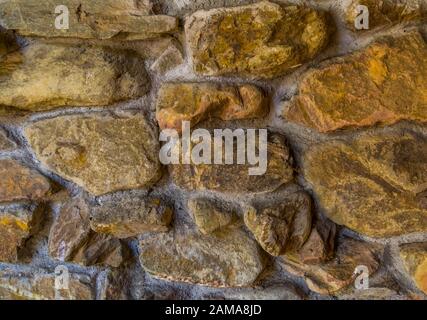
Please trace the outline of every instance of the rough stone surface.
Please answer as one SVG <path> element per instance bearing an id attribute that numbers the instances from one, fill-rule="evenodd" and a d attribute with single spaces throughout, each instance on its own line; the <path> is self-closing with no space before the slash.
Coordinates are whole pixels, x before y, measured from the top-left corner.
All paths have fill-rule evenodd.
<path id="1" fill-rule="evenodd" d="M 106 39 L 115 38 L 123 40 L 145 39 L 176 31 L 178 23 L 176 18 L 162 15 L 158 16 L 150 16 L 152 6 L 149 0 L 135 1 L 131 0 L 117 1 L 113 0 L 93 1 L 65 0 L 58 1 L 36 0 L 8 0 L 0 2 L 0 25 L 7 29 L 18 31 L 21 35 L 47 37 L 68 37 L 88 39 Z M 60 15 L 55 13 L 55 8 L 60 5 L 65 5 L 69 10 L 69 29 L 57 29 L 55 25 L 56 17 Z"/>
<path id="2" fill-rule="evenodd" d="M 49 180 L 34 170 L 26 167 L 14 160 L 8 159 L 0 160 L 0 202 L 24 201 L 27 200 L 41 200 L 50 194 L 51 190 L 51 185 Z"/>
<path id="3" fill-rule="evenodd" d="M 144 117 L 139 115 L 123 115 L 99 117 L 94 115 L 84 116 L 67 116 L 44 120 L 31 124 L 25 128 L 25 135 L 39 160 L 48 168 L 61 176 L 74 182 L 94 195 L 100 195 L 115 191 L 148 187 L 152 186 L 161 177 L 160 164 L 158 158 L 158 139 L 155 133 Z"/>
<path id="4" fill-rule="evenodd" d="M 417 243 L 407 244 L 401 245 L 400 250 L 400 256 L 403 261 L 405 267 L 407 271 L 412 278 L 415 283 L 420 290 L 427 294 L 427 242 L 422 243 Z"/>
<path id="5" fill-rule="evenodd" d="M 285 119 L 317 130 L 321 132 L 328 132 L 343 128 L 371 126 L 378 123 L 387 124 L 392 124 L 402 120 L 409 120 L 427 122 L 427 57 L 427 45 L 419 33 L 413 33 L 409 35 L 385 38 L 372 44 L 363 50 L 327 63 L 318 69 L 314 69 L 305 74 L 299 86 L 299 93 L 284 111 Z"/>
<path id="6" fill-rule="evenodd" d="M 218 118 L 222 120 L 233 120 L 257 118 L 265 116 L 268 113 L 266 99 L 261 90 L 252 85 L 247 85 L 235 86 L 207 83 L 166 83 L 160 88 L 158 96 L 156 116 L 161 129 L 174 129 L 180 132 L 182 121 L 191 121 L 191 127 L 208 118 Z"/>
<path id="7" fill-rule="evenodd" d="M 174 183 L 180 187 L 189 190 L 209 190 L 221 192 L 228 192 L 232 194 L 254 193 L 261 193 L 274 191 L 282 185 L 293 180 L 292 158 L 282 136 L 274 134 L 269 136 L 269 140 L 267 148 L 268 159 L 267 172 L 263 175 L 249 175 L 248 170 L 251 166 L 247 164 L 243 165 L 234 164 L 232 165 L 193 165 L 195 164 L 187 165 L 183 164 L 168 166 Z"/>
<path id="8" fill-rule="evenodd" d="M 329 36 L 329 28 L 325 14 L 306 7 L 291 6 L 285 7 L 266 1 L 262 1 L 252 5 L 222 9 L 215 9 L 207 11 L 198 11 L 186 19 L 185 30 L 188 46 L 193 60 L 195 72 L 205 75 L 237 75 L 258 78 L 273 78 L 288 72 L 314 57 L 326 46 Z"/>
<path id="9" fill-rule="evenodd" d="M 383 133 L 374 135 L 365 134 L 350 142 L 336 140 L 312 147 L 304 157 L 304 167 L 305 177 L 312 186 L 327 216 L 335 222 L 365 235 L 373 237 L 386 237 L 397 236 L 417 232 L 427 231 L 427 209 L 424 192 L 427 186 L 427 139 L 423 136 L 409 132 Z"/>
<path id="10" fill-rule="evenodd" d="M 264 250 L 274 256 L 278 256 L 287 252 L 291 252 L 299 250 L 305 242 L 310 234 L 312 219 L 312 208 L 310 196 L 304 192 L 297 192 L 283 199 L 281 203 L 271 206 L 259 209 L 252 208 L 245 213 L 244 220 L 247 227 L 253 234 Z"/>
<path id="11" fill-rule="evenodd" d="M 195 233 L 185 234 L 181 233 L 159 234 L 142 241 L 140 247 L 141 253 L 140 258 L 143 268 L 149 273 L 156 277 L 171 280 L 218 287 L 238 287 L 249 286 L 253 284 L 263 269 L 264 265 L 262 257 L 259 252 L 259 248 L 256 242 L 250 238 L 242 231 L 238 229 L 222 233 L 218 233 L 214 236 L 205 236 Z"/>
<path id="12" fill-rule="evenodd" d="M 357 290 L 352 294 L 347 294 L 339 297 L 340 300 L 370 300 L 368 301 L 377 300 L 405 300 L 408 298 L 401 295 L 395 291 L 387 288 L 377 287 L 379 288 L 372 288 Z"/>
<path id="13" fill-rule="evenodd" d="M 10 151 L 16 148 L 16 144 L 9 139 L 7 137 L 5 133 L 1 130 L 0 131 L 0 151 Z"/>
<path id="14" fill-rule="evenodd" d="M 48 110 L 63 106 L 105 106 L 119 101 L 139 98 L 147 92 L 149 83 L 143 60 L 131 51 L 109 50 L 97 47 L 56 45 L 39 43 L 32 43 L 18 51 L 14 51 L 5 56 L 0 66 L 0 110 L 7 114 L 11 107 L 19 110 L 36 111 Z"/>
<path id="15" fill-rule="evenodd" d="M 310 290 L 322 294 L 333 294 L 353 283 L 355 279 L 355 271 L 357 266 L 366 266 L 369 270 L 370 276 L 379 268 L 379 263 L 370 246 L 365 243 L 350 239 L 346 239 L 337 247 L 336 257 L 329 261 L 319 264 L 311 265 L 307 265 L 299 262 L 284 258 L 284 266 L 288 272 L 295 274 L 304 278 Z"/>
<path id="16" fill-rule="evenodd" d="M 129 199 L 118 203 L 114 202 L 107 203 L 97 207 L 93 207 L 91 211 L 91 226 L 94 231 L 98 233 L 108 234 L 118 238 L 126 238 L 133 237 L 148 232 L 167 232 L 172 219 L 173 213 L 172 209 L 157 198 L 143 200 L 141 199 Z"/>
<path id="17" fill-rule="evenodd" d="M 150 69 L 158 73 L 159 75 L 164 76 L 168 72 L 175 68 L 184 63 L 184 58 L 182 53 L 180 49 L 175 45 L 170 45 L 151 66 Z"/>
<path id="18" fill-rule="evenodd" d="M 265 287 L 246 288 L 242 288 L 231 290 L 227 290 L 221 294 L 203 296 L 202 299 L 205 300 L 302 300 L 302 295 L 293 287 L 287 284 L 281 284 L 273 286 Z"/>

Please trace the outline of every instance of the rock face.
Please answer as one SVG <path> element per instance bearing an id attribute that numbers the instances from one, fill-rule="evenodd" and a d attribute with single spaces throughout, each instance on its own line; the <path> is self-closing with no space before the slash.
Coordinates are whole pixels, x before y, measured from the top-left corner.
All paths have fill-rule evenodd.
<path id="1" fill-rule="evenodd" d="M 91 211 L 91 228 L 98 233 L 108 234 L 121 239 L 132 237 L 148 232 L 165 232 L 169 230 L 169 226 L 171 222 L 173 213 L 172 209 L 157 198 L 142 200 L 136 199 L 134 200 L 130 199 L 117 203 L 113 202 L 104 204 L 98 207 L 93 207 Z"/>
<path id="2" fill-rule="evenodd" d="M 91 279 L 84 275 L 70 272 L 68 289 L 63 289 L 55 290 L 55 273 L 48 273 L 44 270 L 39 270 L 33 274 L 23 274 L 22 272 L 2 271 L 0 273 L 0 299 L 9 300 L 52 300 L 56 299 L 67 300 L 90 300 L 95 299 L 94 290 L 94 286 L 91 282 Z"/>
<path id="3" fill-rule="evenodd" d="M 0 160 L 0 202 L 24 201 L 27 200 L 41 200 L 51 193 L 51 186 L 49 180 L 37 172 L 22 165 L 18 161 L 6 159 L 4 160 Z"/>
<path id="4" fill-rule="evenodd" d="M 284 266 L 288 272 L 299 276 L 303 276 L 310 290 L 322 294 L 333 294 L 346 287 L 355 281 L 356 275 L 355 276 L 356 267 L 361 266 L 367 266 L 370 276 L 378 269 L 379 264 L 374 254 L 367 244 L 350 239 L 346 239 L 338 246 L 335 259 L 319 264 L 310 265 L 284 258 Z"/>
<path id="5" fill-rule="evenodd" d="M 266 173 L 263 175 L 248 175 L 248 169 L 252 167 L 247 164 L 241 165 L 237 164 L 229 165 L 197 165 L 193 164 L 189 165 L 183 164 L 168 166 L 174 183 L 181 188 L 189 190 L 211 190 L 221 192 L 228 192 L 233 194 L 256 193 L 261 193 L 274 191 L 282 185 L 293 180 L 292 158 L 283 138 L 275 134 L 269 135 L 269 141 L 267 147 L 268 160 Z"/>
<path id="6" fill-rule="evenodd" d="M 66 116 L 40 121 L 25 127 L 25 135 L 39 160 L 48 168 L 61 176 L 74 182 L 94 195 L 100 195 L 119 190 L 151 187 L 161 176 L 160 165 L 158 158 L 158 138 L 143 116 L 133 116 L 129 114 L 114 117 L 82 116 Z"/>
<path id="7" fill-rule="evenodd" d="M 238 87 L 208 83 L 167 83 L 160 88 L 158 96 L 156 116 L 161 129 L 174 129 L 181 132 L 181 127 L 182 121 L 191 121 L 191 127 L 208 118 L 218 118 L 222 120 L 233 120 L 257 118 L 265 116 L 268 111 L 265 96 L 258 88 L 252 85 L 242 85 Z"/>
<path id="8" fill-rule="evenodd" d="M 304 165 L 305 177 L 311 184 L 327 216 L 335 222 L 365 235 L 373 237 L 386 237 L 397 236 L 415 232 L 427 232 L 427 209 L 424 192 L 427 187 L 427 138 L 410 132 L 397 132 L 373 135 L 365 134 L 351 142 L 335 141 L 312 147 L 304 157 Z"/>
<path id="9" fill-rule="evenodd" d="M 257 78 L 271 78 L 279 76 L 297 67 L 316 56 L 327 44 L 329 36 L 329 29 L 325 14 L 306 7 L 291 6 L 285 7 L 265 1 L 256 4 L 231 8 L 223 8 L 197 12 L 186 19 L 185 28 L 187 42 L 193 60 L 195 72 L 205 75 L 236 75 Z"/>
<path id="10" fill-rule="evenodd" d="M 0 131 L 0 151 L 9 151 L 15 149 L 16 147 L 15 143 L 14 143 L 6 137 L 5 133 L 1 130 Z"/>
<path id="11" fill-rule="evenodd" d="M 357 7 L 361 5 L 368 7 L 369 11 L 369 28 L 372 29 L 377 27 L 395 24 L 401 22 L 407 22 L 422 19 L 422 10 L 421 8 L 422 0 L 407 0 L 403 1 L 387 0 L 378 1 L 376 0 L 352 0 L 346 11 L 346 18 L 348 25 L 351 29 L 355 30 L 355 21 L 360 12 L 358 12 Z"/>
<path id="12" fill-rule="evenodd" d="M 76 199 L 70 201 L 63 207 L 51 228 L 49 238 L 49 255 L 57 260 L 75 262 L 84 265 L 91 265 L 102 264 L 117 267 L 120 265 L 123 259 L 123 249 L 120 241 L 109 236 L 97 234 L 90 229 L 90 221 L 89 208 L 82 199 Z"/>
<path id="13" fill-rule="evenodd" d="M 0 66 L 0 108 L 5 113 L 8 107 L 29 111 L 37 111 L 48 110 L 64 106 L 99 106 L 108 105 L 119 101 L 138 98 L 144 95 L 148 90 L 149 82 L 143 61 L 134 53 L 130 51 L 109 50 L 101 48 L 78 46 L 67 46 L 38 43 L 33 43 L 17 51 L 12 52 L 5 56 Z"/>
<path id="14" fill-rule="evenodd" d="M 129 40 L 153 38 L 162 34 L 174 32 L 178 26 L 178 22 L 176 18 L 165 16 L 150 16 L 152 6 L 149 0 L 135 1 L 131 0 L 117 1 L 113 0 L 93 1 L 63 0 L 59 1 L 35 0 L 7 0 L 0 3 L 0 16 L 1 26 L 7 29 L 16 30 L 19 34 L 27 36 L 54 37 L 68 37 L 88 39 L 105 39 L 116 38 L 122 40 Z M 69 11 L 69 29 L 56 29 L 55 24 L 56 20 L 60 15 L 55 13 L 55 8 L 60 5 L 65 5 Z"/>
<path id="15" fill-rule="evenodd" d="M 21 205 L 19 206 L 13 205 L 0 207 L 0 262 L 14 263 L 18 261 L 18 250 L 23 245 L 25 240 L 31 235 L 33 227 L 35 226 L 38 221 L 37 216 L 40 211 L 35 205 Z"/>
<path id="16" fill-rule="evenodd" d="M 286 253 L 299 250 L 305 242 L 310 234 L 312 218 L 312 208 L 310 196 L 304 192 L 298 192 L 289 196 L 279 204 L 267 207 L 257 210 L 253 208 L 249 210 L 245 213 L 244 220 L 247 227 L 253 234 L 264 250 L 274 256 L 278 256 Z"/>
<path id="17" fill-rule="evenodd" d="M 206 198 L 192 198 L 187 203 L 187 207 L 189 208 L 189 212 L 201 233 L 207 235 L 224 228 L 237 221 L 239 219 L 235 211 L 229 210 L 224 209 L 220 207 L 213 201 Z"/>
<path id="18" fill-rule="evenodd" d="M 264 264 L 256 242 L 250 238 L 242 231 L 234 228 L 231 232 L 217 233 L 213 236 L 203 236 L 197 233 L 184 234 L 183 232 L 156 235 L 141 242 L 140 249 L 141 253 L 140 258 L 143 268 L 155 277 L 171 280 L 218 287 L 239 287 L 252 285 L 263 269 Z"/>
<path id="19" fill-rule="evenodd" d="M 427 96 L 419 92 L 427 92 L 427 46 L 420 34 L 414 33 L 409 35 L 392 38 L 387 38 L 372 44 L 362 51 L 334 60 L 319 68 L 309 71 L 304 77 L 299 86 L 299 94 L 294 98 L 284 112 L 284 117 L 288 120 L 317 130 L 321 132 L 328 132 L 343 128 L 369 126 L 377 123 L 392 124 L 402 120 L 409 120 L 427 122 Z"/>
<path id="20" fill-rule="evenodd" d="M 407 244 L 401 245 L 400 250 L 400 255 L 405 267 L 407 271 L 413 279 L 417 286 L 420 290 L 427 294 L 427 243 L 415 243 L 411 244 Z"/>

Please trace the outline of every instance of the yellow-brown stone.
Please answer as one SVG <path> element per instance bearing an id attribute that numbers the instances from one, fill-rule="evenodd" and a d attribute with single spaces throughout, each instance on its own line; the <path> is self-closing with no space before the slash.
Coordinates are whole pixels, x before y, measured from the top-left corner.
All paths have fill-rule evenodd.
<path id="1" fill-rule="evenodd" d="M 418 288 L 426 294 L 427 294 L 427 242 L 422 243 L 404 244 L 400 246 L 400 256 L 403 261 L 405 267 L 407 271 L 413 279 Z"/>

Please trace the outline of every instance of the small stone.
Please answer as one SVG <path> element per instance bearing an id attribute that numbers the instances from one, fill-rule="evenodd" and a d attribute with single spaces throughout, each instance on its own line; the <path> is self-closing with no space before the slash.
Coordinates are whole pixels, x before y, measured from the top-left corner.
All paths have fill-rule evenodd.
<path id="1" fill-rule="evenodd" d="M 393 38 L 388 37 L 374 43 L 362 50 L 344 57 L 331 60 L 319 68 L 310 70 L 304 75 L 299 87 L 299 94 L 293 98 L 284 112 L 285 119 L 322 132 L 329 132 L 344 128 L 363 127 L 378 124 L 392 124 L 402 120 L 418 121 L 423 123 L 427 121 L 427 101 L 425 95 L 419 93 L 427 91 L 427 45 L 419 33 L 413 33 L 407 35 Z"/>
<path id="2" fill-rule="evenodd" d="M 176 45 L 172 45 L 166 49 L 151 66 L 150 69 L 155 72 L 162 76 L 164 76 L 168 72 L 173 69 L 184 63 L 184 58 L 182 52 Z"/>
<path id="3" fill-rule="evenodd" d="M 420 290 L 427 294 L 427 242 L 422 243 L 404 244 L 400 246 L 400 256 L 403 261 L 405 267 L 407 271 L 412 278 L 415 283 Z"/>
<path id="4" fill-rule="evenodd" d="M 53 300 L 57 299 L 64 300 L 95 300 L 95 287 L 88 276 L 69 271 L 69 282 L 68 289 L 63 289 L 55 290 L 55 283 L 56 275 L 53 273 L 47 273 L 46 270 L 35 270 L 34 274 L 10 271 L 0 271 L 0 299 L 7 300 Z"/>
<path id="5" fill-rule="evenodd" d="M 214 201 L 206 198 L 194 198 L 189 200 L 187 204 L 189 211 L 201 233 L 207 235 L 224 228 L 237 221 L 238 219 L 236 212 L 222 208 Z"/>
<path id="6" fill-rule="evenodd" d="M 253 284 L 265 266 L 256 241 L 252 240 L 246 233 L 238 229 L 232 229 L 222 233 L 217 233 L 213 236 L 204 236 L 194 232 L 190 233 L 179 232 L 164 234 L 158 234 L 141 241 L 140 248 L 141 253 L 140 258 L 141 264 L 146 271 L 155 277 L 175 281 L 218 287 L 240 287 L 249 286 Z"/>
<path id="7" fill-rule="evenodd" d="M 214 76 L 227 75 L 256 78 L 273 78 L 284 74 L 296 68 L 302 64 L 314 58 L 328 43 L 330 30 L 325 13 L 303 6 L 289 6 L 285 7 L 266 1 L 262 1 L 255 4 L 237 7 L 214 9 L 207 11 L 198 11 L 186 19 L 185 28 L 187 42 L 193 61 L 195 72 L 204 75 Z"/>
<path id="8" fill-rule="evenodd" d="M 163 203 L 160 199 L 156 198 L 142 200 L 138 199 L 127 199 L 120 202 L 109 202 L 97 207 L 93 207 L 91 213 L 91 227 L 96 233 L 108 234 L 121 239 L 133 237 L 148 232 L 167 232 L 172 219 L 173 212 L 171 208 Z"/>
<path id="9" fill-rule="evenodd" d="M 66 179 L 70 180 L 95 195 L 101 195 L 115 191 L 150 187 L 157 182 L 161 175 L 161 166 L 158 158 L 159 150 L 158 137 L 143 115 L 118 114 L 114 116 L 98 116 L 94 115 L 78 116 L 65 116 L 41 121 L 31 124 L 25 128 L 25 135 L 39 160 L 49 169 Z"/>
<path id="10" fill-rule="evenodd" d="M 278 256 L 287 252 L 291 252 L 299 250 L 305 242 L 310 234 L 312 219 L 312 204 L 310 196 L 304 192 L 297 192 L 280 201 L 281 203 L 259 209 L 252 208 L 247 211 L 244 216 L 244 220 L 247 227 L 253 234 L 263 249 L 273 256 Z"/>
<path id="11" fill-rule="evenodd" d="M 6 134 L 1 130 L 0 131 L 0 151 L 10 151 L 16 148 L 16 144 L 7 138 Z"/>
<path id="12" fill-rule="evenodd" d="M 223 120 L 234 120 L 260 118 L 266 115 L 268 111 L 268 107 L 265 96 L 261 90 L 252 85 L 233 86 L 209 83 L 166 83 L 160 88 L 158 96 L 156 116 L 161 129 L 174 129 L 181 132 L 181 127 L 182 121 L 191 121 L 191 127 L 208 118 L 217 118 Z"/>
<path id="13" fill-rule="evenodd" d="M 47 0 L 7 0 L 0 3 L 0 16 L 1 26 L 10 30 L 15 30 L 20 34 L 26 36 L 51 37 L 67 37 L 87 39 L 106 39 L 115 38 L 119 40 L 138 40 L 157 37 L 163 34 L 175 32 L 179 26 L 176 18 L 162 15 L 150 15 L 152 7 L 151 1 L 145 0 L 141 1 L 127 0 L 118 1 L 112 0 L 95 1 L 63 0 L 59 1 L 55 4 Z M 69 11 L 69 29 L 56 28 L 54 24 L 59 15 L 55 13 L 55 8 L 60 5 L 65 5 Z"/>
<path id="14" fill-rule="evenodd" d="M 8 206 L 4 206 L 0 207 L 0 262 L 15 263 L 18 261 L 18 251 L 25 241 L 27 239 L 31 236 L 33 228 L 34 228 L 38 221 L 37 216 L 41 209 L 34 205 L 12 205 Z"/>
<path id="15" fill-rule="evenodd" d="M 378 269 L 379 264 L 373 252 L 367 244 L 347 238 L 340 243 L 337 249 L 336 256 L 334 259 L 321 264 L 309 265 L 283 258 L 285 270 L 293 274 L 304 278 L 310 290 L 322 294 L 333 294 L 355 282 L 355 276 L 356 267 L 361 266 L 367 266 L 370 276 Z"/>
<path id="16" fill-rule="evenodd" d="M 0 203 L 5 202 L 9 202 L 31 200 L 42 200 L 51 193 L 51 186 L 49 180 L 36 171 L 26 167 L 14 160 L 5 159 L 7 160 L 0 160 Z"/>
<path id="17" fill-rule="evenodd" d="M 342 141 L 336 140 L 310 147 L 309 151 L 303 156 L 303 165 L 305 178 L 312 186 L 327 217 L 339 225 L 343 225 L 364 235 L 377 238 L 384 238 L 404 235 L 416 232 L 427 232 L 427 207 L 424 193 L 427 187 L 427 138 L 419 134 L 406 131 L 402 132 L 371 134 L 364 134 L 351 141 Z"/>
<path id="18" fill-rule="evenodd" d="M 91 47 L 58 45 L 38 43 L 32 43 L 20 50 L 12 52 L 4 57 L 0 67 L 0 75 L 2 79 L 0 83 L 0 107 L 6 114 L 9 107 L 27 111 L 43 111 L 65 106 L 103 106 L 125 100 L 141 98 L 149 90 L 149 80 L 144 65 L 144 61 L 135 53 L 127 50 L 115 50 L 99 47 Z"/>

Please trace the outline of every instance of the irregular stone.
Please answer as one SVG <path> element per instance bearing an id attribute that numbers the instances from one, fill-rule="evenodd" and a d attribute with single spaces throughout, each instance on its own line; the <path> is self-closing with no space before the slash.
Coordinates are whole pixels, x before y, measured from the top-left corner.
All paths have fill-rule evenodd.
<path id="1" fill-rule="evenodd" d="M 122 40 L 128 40 L 153 38 L 162 34 L 174 32 L 178 26 L 177 18 L 162 15 L 156 16 L 150 15 L 152 6 L 149 0 L 138 1 L 126 0 L 118 2 L 114 0 L 92 1 L 82 2 L 78 0 L 45 1 L 35 0 L 7 0 L 0 3 L 0 16 L 1 26 L 7 29 L 15 30 L 20 34 L 26 36 L 53 37 L 67 37 L 89 39 L 105 39 L 116 38 Z M 55 14 L 55 8 L 60 5 L 65 5 L 69 10 L 69 29 L 57 29 L 54 25 L 59 14 Z"/>
<path id="2" fill-rule="evenodd" d="M 17 51 L 13 52 L 5 56 L 0 66 L 0 109 L 11 107 L 21 110 L 32 111 L 48 110 L 64 106 L 105 106 L 119 101 L 139 98 L 148 91 L 149 81 L 142 59 L 134 52 L 123 50 L 111 50 L 99 47 L 92 47 L 57 45 L 38 43 L 33 43 Z"/>
<path id="3" fill-rule="evenodd" d="M 1 129 L 0 132 L 0 151 L 8 151 L 12 150 L 16 148 L 16 144 L 7 138 L 5 134 Z"/>
<path id="4" fill-rule="evenodd" d="M 9 300 L 52 300 L 56 299 L 61 300 L 95 300 L 94 287 L 89 277 L 69 271 L 69 282 L 68 289 L 55 289 L 55 279 L 56 277 L 54 273 L 48 273 L 44 270 L 37 270 L 32 274 L 23 274 L 22 272 L 4 271 L 0 271 L 0 299 Z"/>
<path id="5" fill-rule="evenodd" d="M 191 121 L 191 127 L 208 118 L 218 118 L 222 120 L 233 120 L 259 118 L 265 116 L 268 111 L 268 106 L 264 95 L 261 90 L 252 85 L 242 85 L 237 87 L 233 86 L 209 83 L 166 83 L 160 88 L 158 96 L 156 116 L 161 129 L 174 129 L 181 132 L 181 127 L 182 121 Z"/>
<path id="6" fill-rule="evenodd" d="M 11 205 L 9 206 L 4 206 L 0 207 L 0 262 L 15 263 L 18 261 L 18 251 L 25 241 L 27 239 L 31 236 L 32 232 L 38 221 L 37 217 L 41 209 L 34 205 Z"/>
<path id="7" fill-rule="evenodd" d="M 98 233 L 108 234 L 118 238 L 130 238 L 148 232 L 165 232 L 169 230 L 169 226 L 171 222 L 173 212 L 171 208 L 163 203 L 160 199 L 156 198 L 143 200 L 137 199 L 130 199 L 119 202 L 112 202 L 104 204 L 98 207 L 93 207 L 91 211 L 91 220 L 90 224 L 92 229 Z"/>
<path id="8" fill-rule="evenodd" d="M 166 49 L 151 66 L 150 69 L 155 72 L 163 76 L 171 70 L 184 63 L 184 58 L 182 53 L 176 45 L 172 45 Z"/>
<path id="9" fill-rule="evenodd" d="M 236 164 L 228 165 L 207 165 L 203 164 L 199 165 L 191 164 L 192 165 L 182 164 L 169 166 L 169 170 L 174 183 L 180 187 L 189 190 L 209 190 L 233 194 L 258 193 L 262 193 L 274 191 L 282 185 L 293 180 L 292 158 L 283 138 L 273 133 L 269 138 L 267 149 L 268 160 L 266 173 L 263 175 L 249 175 L 248 171 L 251 166 L 247 164 L 241 165 Z M 235 145 L 234 150 L 237 150 Z"/>
<path id="10" fill-rule="evenodd" d="M 404 244 L 400 246 L 400 256 L 402 260 L 407 271 L 414 281 L 418 288 L 426 294 L 427 294 L 427 242 L 422 243 Z"/>
<path id="11" fill-rule="evenodd" d="M 339 296 L 339 300 L 407 300 L 407 297 L 400 294 L 394 290 L 387 288 L 377 287 L 379 288 L 371 288 L 359 290 L 355 290 L 354 293 L 345 295 Z"/>
<path id="12" fill-rule="evenodd" d="M 94 195 L 100 195 L 115 191 L 148 187 L 152 186 L 159 179 L 161 174 L 158 156 L 159 151 L 158 138 L 150 125 L 142 115 L 118 114 L 114 116 L 66 116 L 40 121 L 25 127 L 25 135 L 39 160 L 48 168 L 63 177 L 74 182 Z"/>
<path id="13" fill-rule="evenodd" d="M 49 180 L 37 172 L 22 165 L 14 160 L 7 159 L 3 160 L 0 160 L 0 202 L 7 202 L 31 200 L 42 200 L 51 193 L 51 186 Z"/>
<path id="14" fill-rule="evenodd" d="M 244 220 L 247 227 L 253 234 L 263 249 L 273 256 L 278 256 L 288 252 L 298 251 L 309 237 L 311 229 L 312 217 L 312 205 L 310 196 L 304 192 L 297 192 L 287 197 L 277 204 L 259 209 L 252 208 L 247 211 L 244 216 Z"/>
<path id="15" fill-rule="evenodd" d="M 195 73 L 212 76 L 225 75 L 235 75 L 256 78 L 271 78 L 279 76 L 292 70 L 315 57 L 327 44 L 330 32 L 325 14 L 308 7 L 300 6 L 291 6 L 285 7 L 266 1 L 262 1 L 255 4 L 237 7 L 214 9 L 207 11 L 198 11 L 186 19 L 185 28 L 187 43 L 193 60 Z"/>
<path id="16" fill-rule="evenodd" d="M 74 262 L 84 265 L 91 265 L 102 264 L 117 267 L 120 265 L 123 259 L 123 248 L 120 241 L 107 235 L 101 235 L 97 234 L 90 229 L 90 221 L 89 208 L 83 200 L 79 199 L 75 199 L 67 202 L 61 209 L 59 214 L 51 228 L 49 238 L 49 255 L 53 258 L 62 261 Z"/>
<path id="17" fill-rule="evenodd" d="M 427 45 L 418 32 L 394 38 L 388 37 L 372 44 L 365 49 L 341 58 L 331 60 L 318 69 L 313 69 L 305 74 L 299 86 L 299 94 L 293 98 L 284 112 L 284 117 L 288 120 L 322 132 L 328 132 L 343 128 L 371 126 L 378 123 L 387 124 L 392 124 L 402 120 L 407 120 L 427 122 L 427 98 L 424 93 L 427 89 Z"/>
<path id="18" fill-rule="evenodd" d="M 169 280 L 218 287 L 239 287 L 252 285 L 263 269 L 264 263 L 256 242 L 248 237 L 246 233 L 238 229 L 232 229 L 222 233 L 218 232 L 215 236 L 203 236 L 197 233 L 182 234 L 183 232 L 178 233 L 158 234 L 141 241 L 140 248 L 141 253 L 140 258 L 141 264 L 146 271 L 156 277 Z"/>
<path id="19" fill-rule="evenodd" d="M 427 206 L 424 193 L 427 187 L 427 137 L 409 132 L 400 132 L 359 135 L 354 141 L 341 141 L 337 140 L 314 146 L 304 155 L 303 166 L 306 180 L 311 184 L 326 215 L 337 224 L 342 225 L 362 234 L 372 237 L 386 237 L 399 236 L 415 232 L 427 232 Z"/>
<path id="20" fill-rule="evenodd" d="M 222 208 L 218 204 L 213 201 L 206 198 L 194 198 L 188 200 L 187 205 L 189 212 L 201 233 L 207 235 L 224 228 L 237 221 L 238 219 L 236 212 Z"/>
<path id="21" fill-rule="evenodd" d="M 230 289 L 223 290 L 222 293 L 205 295 L 201 297 L 201 300 L 268 300 L 302 300 L 302 297 L 293 286 L 286 284 L 279 284 L 281 285 L 276 285 L 265 287 L 246 288 Z"/>
<path id="22" fill-rule="evenodd" d="M 412 21 L 421 20 L 422 16 L 421 3 L 423 1 L 417 0 L 407 0 L 403 1 L 387 0 L 377 1 L 379 0 L 352 0 L 346 11 L 346 19 L 350 29 L 357 30 L 355 27 L 355 22 L 360 13 L 357 9 L 358 6 L 363 5 L 369 9 L 369 30 L 377 27 Z"/>
<path id="23" fill-rule="evenodd" d="M 304 278 L 310 290 L 322 294 L 333 294 L 355 282 L 355 272 L 357 266 L 367 266 L 370 276 L 378 269 L 379 264 L 373 252 L 367 244 L 347 238 L 338 245 L 335 259 L 320 264 L 312 265 L 305 264 L 285 258 L 283 258 L 285 270 L 293 274 Z"/>

